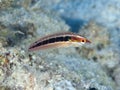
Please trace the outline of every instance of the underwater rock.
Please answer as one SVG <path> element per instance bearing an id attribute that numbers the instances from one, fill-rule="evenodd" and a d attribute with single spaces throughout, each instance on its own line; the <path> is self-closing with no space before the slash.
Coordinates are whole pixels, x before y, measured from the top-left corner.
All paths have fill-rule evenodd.
<path id="1" fill-rule="evenodd" d="M 118 66 L 119 67 L 115 68 L 112 76 L 116 83 L 118 87 L 117 86 L 117 90 L 119 90 L 120 88 L 120 67 Z"/>
<path id="2" fill-rule="evenodd" d="M 34 32 L 35 28 L 33 24 L 28 22 L 22 22 L 25 24 L 21 25 L 16 23 L 17 24 L 13 24 L 9 26 L 5 26 L 4 24 L 0 23 L 0 41 L 3 45 L 4 46 L 12 46 L 16 44 L 20 44 L 18 43 L 27 37 L 27 35 L 31 34 L 29 35 L 33 35 L 33 30 Z"/>
<path id="3" fill-rule="evenodd" d="M 0 89 L 4 87 L 12 90 L 55 90 L 64 90 L 68 89 L 75 90 L 116 90 L 116 86 L 115 83 L 102 67 L 102 66 L 106 65 L 108 69 L 115 68 L 118 62 L 118 54 L 114 50 L 109 48 L 110 44 L 113 48 L 115 45 L 111 45 L 111 40 L 109 33 L 107 29 L 98 25 L 91 24 L 87 26 L 82 30 L 80 30 L 80 34 L 85 36 L 92 41 L 93 44 L 84 46 L 81 48 L 77 48 L 77 50 L 73 47 L 61 48 L 57 48 L 52 50 L 40 51 L 32 53 L 33 52 L 28 52 L 27 48 L 31 42 L 35 39 L 52 33 L 59 32 L 63 32 L 68 31 L 70 27 L 60 18 L 58 13 L 51 11 L 51 5 L 53 6 L 52 10 L 56 8 L 55 4 L 59 4 L 61 5 L 64 3 L 60 0 L 54 0 L 50 1 L 42 0 L 15 0 L 13 6 L 8 5 L 13 8 L 6 9 L 1 10 L 0 15 L 0 72 Z M 116 79 L 118 78 L 119 74 L 116 69 L 115 75 L 113 74 Z M 69 1 L 66 0 L 63 7 L 64 8 L 64 6 L 69 6 L 69 2 L 67 5 L 65 4 Z M 64 9 L 57 8 L 61 10 L 59 11 L 64 13 Z M 90 4 L 93 8 L 97 7 L 92 4 Z M 74 11 L 72 7 L 68 9 Z M 73 16 L 76 14 L 70 12 Z M 76 7 L 76 0 L 74 4 Z M 89 5 L 89 1 L 86 6 Z M 4 47 L 8 45 L 10 47 Z M 97 60 L 99 62 L 93 62 Z M 79 1 L 82 2 L 87 2 L 85 1 Z M 70 13 L 65 10 L 65 12 Z M 15 47 L 11 47 L 11 45 Z M 114 61 L 113 63 L 112 58 Z"/>
<path id="4" fill-rule="evenodd" d="M 55 83 L 54 87 L 56 87 L 53 89 L 58 90 L 76 90 L 72 85 L 70 81 L 64 80 L 56 83 Z"/>
<path id="5" fill-rule="evenodd" d="M 0 36 L 1 40 L 0 41 L 4 43 L 3 45 L 8 45 L 15 46 L 13 45 L 18 44 L 27 37 L 30 36 L 35 36 L 33 37 L 38 36 L 35 34 L 42 35 L 40 36 L 45 35 L 53 32 L 56 33 L 54 32 L 68 31 L 69 27 L 66 25 L 65 25 L 64 21 L 63 21 L 57 16 L 55 16 L 55 14 L 50 13 L 46 11 L 44 11 L 44 9 L 39 8 L 38 10 L 34 10 L 30 9 L 28 10 L 23 7 L 18 7 L 20 8 L 13 8 L 6 10 L 2 10 L 0 14 Z"/>
<path id="6" fill-rule="evenodd" d="M 0 10 L 10 8 L 15 0 L 0 0 Z"/>
<path id="7" fill-rule="evenodd" d="M 87 21 L 93 20 L 97 23 L 99 23 L 103 25 L 108 27 L 109 28 L 114 27 L 112 28 L 116 27 L 120 27 L 119 25 L 120 21 L 118 18 L 120 18 L 119 15 L 120 17 L 120 11 L 119 13 L 120 8 L 120 4 L 119 0 L 109 0 L 109 2 L 106 0 L 96 0 L 98 1 L 92 0 L 75 0 L 77 1 L 69 0 L 64 0 L 66 1 L 60 0 L 56 0 L 58 1 L 52 0 L 53 3 L 54 1 L 54 5 L 50 3 L 49 4 L 47 3 L 42 7 L 46 7 L 47 9 L 52 9 L 59 13 L 62 16 L 76 19 L 77 20 L 84 20 L 84 22 Z M 49 8 L 47 8 L 48 5 Z"/>
<path id="8" fill-rule="evenodd" d="M 0 77 L 1 78 L 0 83 L 4 88 L 5 86 L 11 89 L 12 90 L 16 89 L 17 90 L 21 89 L 24 90 L 24 89 L 31 90 L 45 90 L 43 89 L 50 90 L 56 90 L 60 88 L 60 90 L 66 90 L 66 88 L 77 90 L 87 90 L 90 88 L 95 88 L 99 90 L 115 90 L 115 86 L 114 83 L 106 74 L 98 64 L 92 61 L 89 61 L 85 60 L 78 56 L 69 55 L 70 51 L 72 52 L 72 50 L 75 55 L 78 52 L 74 52 L 76 50 L 73 48 L 69 48 L 69 51 L 62 53 L 62 50 L 66 50 L 64 49 L 63 49 L 59 51 L 58 49 L 51 51 L 42 53 L 31 54 L 31 56 L 28 56 L 25 50 L 19 47 L 9 48 L 3 48 L 2 45 L 0 49 L 1 55 L 6 55 L 6 53 L 10 53 L 5 56 L 8 58 L 9 62 L 6 67 L 5 65 L 3 70 L 3 66 L 0 66 L 1 67 L 0 70 L 2 70 Z M 66 83 L 69 86 L 67 87 L 62 86 Z M 67 53 L 66 55 L 64 54 Z"/>
<path id="9" fill-rule="evenodd" d="M 91 40 L 89 41 L 93 42 L 89 45 L 83 46 L 79 51 L 79 48 L 76 48 L 78 52 L 79 52 L 81 56 L 90 60 L 93 60 L 101 63 L 101 65 L 106 66 L 109 68 L 115 68 L 116 66 L 117 64 L 118 66 L 119 60 L 119 55 L 118 51 L 116 51 L 118 47 L 116 42 L 114 46 L 113 44 L 114 44 L 112 40 L 111 42 L 111 38 L 113 38 L 110 33 L 113 33 L 108 31 L 110 30 L 108 29 L 103 26 L 102 26 L 99 24 L 92 22 L 89 23 L 89 24 L 84 27 L 78 32 L 81 34 L 84 36 L 85 36 Z"/>
<path id="10" fill-rule="evenodd" d="M 90 23 L 80 30 L 79 33 L 87 37 L 91 40 L 92 43 L 89 45 L 83 46 L 83 47 L 79 49 L 80 48 L 76 48 L 76 49 L 80 55 L 81 56 L 88 59 L 88 60 L 92 60 L 96 62 L 99 62 L 110 77 L 114 79 L 112 80 L 116 82 L 118 82 L 118 79 L 117 81 L 113 78 L 120 75 L 118 73 L 114 74 L 115 67 L 116 69 L 119 65 L 120 60 L 119 59 L 120 56 L 119 55 L 120 51 L 118 50 L 119 46 L 119 38 L 120 36 L 116 33 L 120 33 L 119 32 L 116 28 L 114 31 L 109 29 L 105 27 L 100 24 L 94 23 L 95 22 L 90 22 Z"/>

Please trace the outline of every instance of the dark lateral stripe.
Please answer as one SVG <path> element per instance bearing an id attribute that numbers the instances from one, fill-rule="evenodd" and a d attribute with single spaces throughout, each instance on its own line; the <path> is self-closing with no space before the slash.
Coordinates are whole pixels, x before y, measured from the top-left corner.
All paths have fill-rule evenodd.
<path id="1" fill-rule="evenodd" d="M 47 43 L 54 43 L 56 40 L 56 38 L 52 38 L 48 40 L 49 42 Z"/>
<path id="2" fill-rule="evenodd" d="M 48 43 L 49 41 L 50 40 L 46 40 L 42 42 L 40 42 L 42 46 L 43 45 L 44 45 Z"/>
<path id="3" fill-rule="evenodd" d="M 56 40 L 54 41 L 59 42 L 64 40 L 64 37 L 56 37 Z"/>
<path id="4" fill-rule="evenodd" d="M 60 37 L 52 38 L 50 38 L 41 42 L 40 42 L 30 48 L 33 48 L 44 45 L 51 43 L 59 42 L 68 41 L 72 38 L 69 36 L 62 37 L 64 36 Z"/>
<path id="5" fill-rule="evenodd" d="M 72 38 L 70 36 L 66 36 L 65 38 L 64 36 L 64 41 L 68 41 Z"/>

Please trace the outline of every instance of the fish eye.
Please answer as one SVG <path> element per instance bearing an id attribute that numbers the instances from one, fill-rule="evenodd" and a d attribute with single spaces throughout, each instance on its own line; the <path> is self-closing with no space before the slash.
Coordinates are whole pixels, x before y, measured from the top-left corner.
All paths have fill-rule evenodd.
<path id="1" fill-rule="evenodd" d="M 85 42 L 84 38 L 83 40 L 82 38 L 81 42 Z"/>
<path id="2" fill-rule="evenodd" d="M 81 42 L 85 42 L 86 40 L 85 39 L 81 39 Z"/>

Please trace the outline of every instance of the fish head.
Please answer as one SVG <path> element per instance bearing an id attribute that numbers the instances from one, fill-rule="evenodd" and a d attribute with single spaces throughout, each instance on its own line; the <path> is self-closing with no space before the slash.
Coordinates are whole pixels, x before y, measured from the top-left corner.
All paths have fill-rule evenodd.
<path id="1" fill-rule="evenodd" d="M 84 37 L 79 36 L 77 37 L 72 37 L 71 40 L 73 42 L 83 43 L 83 44 L 87 43 L 91 43 L 91 41 Z"/>

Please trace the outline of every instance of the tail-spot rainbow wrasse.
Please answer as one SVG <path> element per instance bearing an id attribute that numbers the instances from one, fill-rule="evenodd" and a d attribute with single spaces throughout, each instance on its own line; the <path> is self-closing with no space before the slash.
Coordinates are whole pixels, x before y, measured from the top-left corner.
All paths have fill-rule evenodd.
<path id="1" fill-rule="evenodd" d="M 77 34 L 70 32 L 64 32 L 62 33 L 57 33 L 53 34 L 43 37 L 36 41 L 32 44 L 30 46 L 28 50 L 31 51 L 42 50 L 52 48 L 61 47 L 72 46 L 70 45 L 74 46 L 77 46 L 82 45 L 86 43 L 90 43 L 91 42 L 87 39 L 83 37 L 78 34 Z"/>

